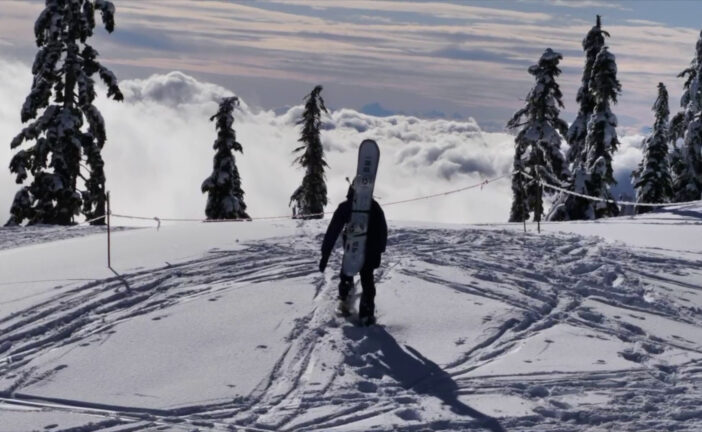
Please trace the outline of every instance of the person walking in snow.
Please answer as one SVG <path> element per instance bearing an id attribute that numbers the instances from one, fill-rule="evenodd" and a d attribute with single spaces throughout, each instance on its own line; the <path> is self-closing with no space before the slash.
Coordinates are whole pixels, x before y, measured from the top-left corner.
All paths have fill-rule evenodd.
<path id="1" fill-rule="evenodd" d="M 387 240 L 387 224 L 383 210 L 376 201 L 372 200 L 371 208 L 369 216 L 364 264 L 360 272 L 362 292 L 359 308 L 359 320 L 364 324 L 373 324 L 375 320 L 375 295 L 374 270 L 380 266 L 382 253 L 385 252 Z M 319 266 L 320 272 L 324 272 L 330 255 L 340 233 L 344 230 L 343 241 L 345 246 L 346 240 L 345 227 L 351 219 L 353 195 L 353 188 L 349 187 L 346 201 L 342 202 L 334 213 L 322 243 L 322 254 Z M 342 271 L 340 275 L 339 292 L 339 312 L 346 317 L 350 314 L 350 294 L 354 284 L 352 276 L 347 276 Z"/>

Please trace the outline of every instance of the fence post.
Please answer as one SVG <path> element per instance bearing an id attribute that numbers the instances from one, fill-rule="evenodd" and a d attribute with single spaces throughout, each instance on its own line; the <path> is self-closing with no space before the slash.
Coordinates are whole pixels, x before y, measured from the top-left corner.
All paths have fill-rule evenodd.
<path id="1" fill-rule="evenodd" d="M 108 268 L 111 268 L 111 234 L 110 217 L 111 213 L 110 200 L 110 194 L 109 190 L 106 194 L 107 202 L 107 213 L 106 217 L 107 225 L 107 258 Z"/>
<path id="2" fill-rule="evenodd" d="M 539 214 L 537 221 L 537 231 L 539 234 L 541 233 L 540 228 L 541 217 L 543 212 L 543 185 L 541 179 L 540 171 L 537 168 L 536 173 L 536 177 L 538 192 L 538 199 L 537 210 Z"/>
<path id="3" fill-rule="evenodd" d="M 539 213 L 540 213 L 539 217 L 537 221 L 537 231 L 540 235 L 541 231 L 540 230 L 541 214 L 543 211 L 543 187 L 541 183 L 539 181 L 539 187 L 538 185 L 539 191 Z"/>

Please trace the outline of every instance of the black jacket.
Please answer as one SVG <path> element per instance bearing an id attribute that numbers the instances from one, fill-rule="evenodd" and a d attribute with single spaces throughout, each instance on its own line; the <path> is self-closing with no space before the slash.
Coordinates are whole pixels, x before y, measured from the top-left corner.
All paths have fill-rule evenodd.
<path id="1" fill-rule="evenodd" d="M 381 260 L 381 254 L 386 250 L 387 236 L 387 225 L 383 210 L 377 202 L 373 199 L 371 207 L 368 225 L 368 230 L 366 242 L 365 260 L 364 267 L 369 265 L 373 268 L 379 268 Z M 350 221 L 352 207 L 350 199 L 343 202 L 339 205 L 332 218 L 323 241 L 322 248 L 322 261 L 326 263 L 339 235 L 346 224 Z"/>

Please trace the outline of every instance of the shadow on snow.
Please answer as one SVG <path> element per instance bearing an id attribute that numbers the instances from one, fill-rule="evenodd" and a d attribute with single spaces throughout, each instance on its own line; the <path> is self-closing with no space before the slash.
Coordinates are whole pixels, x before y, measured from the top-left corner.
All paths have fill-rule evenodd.
<path id="1" fill-rule="evenodd" d="M 374 326 L 370 328 L 361 328 L 349 326 L 344 328 L 344 333 L 348 338 L 359 341 L 358 348 L 359 354 L 368 354 L 364 360 L 368 367 L 361 369 L 361 374 L 369 377 L 388 376 L 400 384 L 404 389 L 413 391 L 419 394 L 435 397 L 450 407 L 453 412 L 459 415 L 471 417 L 477 421 L 478 425 L 494 432 L 501 432 L 505 430 L 495 418 L 489 416 L 465 404 L 458 399 L 458 385 L 446 371 L 413 348 L 407 345 L 403 347 L 381 326 Z"/>

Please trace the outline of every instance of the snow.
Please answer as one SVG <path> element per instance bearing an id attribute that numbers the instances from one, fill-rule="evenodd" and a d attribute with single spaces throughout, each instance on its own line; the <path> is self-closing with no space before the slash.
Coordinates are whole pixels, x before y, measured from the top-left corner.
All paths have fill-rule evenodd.
<path id="1" fill-rule="evenodd" d="M 0 273 L 2 280 L 0 295 L 0 317 L 10 313 L 18 308 L 22 309 L 57 293 L 77 288 L 89 281 L 116 277 L 106 266 L 106 237 L 99 235 L 41 244 L 13 249 L 0 250 Z M 294 233 L 294 226 L 274 223 L 267 225 L 229 225 L 201 224 L 194 234 L 192 228 L 184 225 L 164 227 L 159 230 L 154 229 L 125 231 L 112 234 L 112 267 L 118 272 L 157 268 L 167 266 L 172 262 L 177 262 L 200 256 L 218 248 L 234 251 L 244 247 L 239 243 L 270 235 L 274 237 Z M 36 263 L 42 263 L 41 274 L 36 273 Z M 4 227 L 0 232 L 13 229 Z"/>
<path id="2" fill-rule="evenodd" d="M 36 363 L 38 374 L 60 363 L 71 365 L 49 381 L 41 381 L 23 389 L 23 394 L 32 395 L 38 393 L 43 397 L 90 401 L 91 396 L 108 388 L 99 402 L 114 406 L 132 406 L 136 401 L 139 407 L 149 409 L 169 409 L 196 404 L 230 400 L 234 397 L 249 395 L 266 377 L 286 347 L 278 342 L 283 340 L 297 319 L 302 318 L 310 305 L 313 289 L 291 291 L 283 281 L 253 285 L 231 283 L 207 290 L 209 294 L 201 297 L 194 294 L 204 286 L 189 286 L 183 297 L 193 297 L 179 302 L 165 311 L 159 307 L 150 312 L 125 321 L 114 334 L 100 332 L 79 345 L 58 348 Z M 237 351 L 222 341 L 236 341 Z M 138 392 L 134 392 L 134 382 L 140 383 Z M 104 373 L 105 365 L 111 365 L 109 373 Z M 178 371 L 178 380 L 174 380 L 174 371 Z M 266 295 L 255 295 L 263 289 Z"/>
<path id="3" fill-rule="evenodd" d="M 376 274 L 378 325 L 364 329 L 334 314 L 340 255 L 336 250 L 324 275 L 316 271 L 325 220 L 300 222 L 183 223 L 113 232 L 112 263 L 119 276 L 106 268 L 106 236 L 101 228 L 78 227 L 68 230 L 46 227 L 0 229 L 0 431 L 77 430 L 112 432 L 129 430 L 244 431 L 492 430 L 537 431 L 592 430 L 701 430 L 700 404 L 702 372 L 702 203 L 639 215 L 589 222 L 543 223 L 541 235 L 530 222 L 526 234 L 521 224 L 452 225 L 391 221 L 388 249 Z"/>
<path id="4" fill-rule="evenodd" d="M 669 253 L 678 256 L 682 253 L 688 253 L 697 254 L 702 252 L 702 232 L 699 228 L 702 224 L 702 219 L 699 215 L 702 211 L 701 203 L 681 206 L 671 205 L 667 211 L 653 212 L 645 215 L 603 219 L 589 222 L 572 221 L 568 222 L 541 222 L 541 230 L 545 232 L 558 233 L 573 233 L 585 236 L 598 236 L 609 241 L 619 242 L 632 246 L 654 249 L 661 253 Z M 497 229 L 523 230 L 522 224 L 477 224 L 480 228 Z M 536 226 L 530 223 L 527 228 L 531 232 L 536 231 Z"/>
<path id="5" fill-rule="evenodd" d="M 26 407 L 9 404 L 0 403 L 0 432 L 32 431 L 39 430 L 67 430 L 74 428 L 86 427 L 91 424 L 99 423 L 103 423 L 104 427 L 109 427 L 111 422 L 105 422 L 105 419 L 100 416 L 50 410 L 45 408 L 38 408 Z"/>

